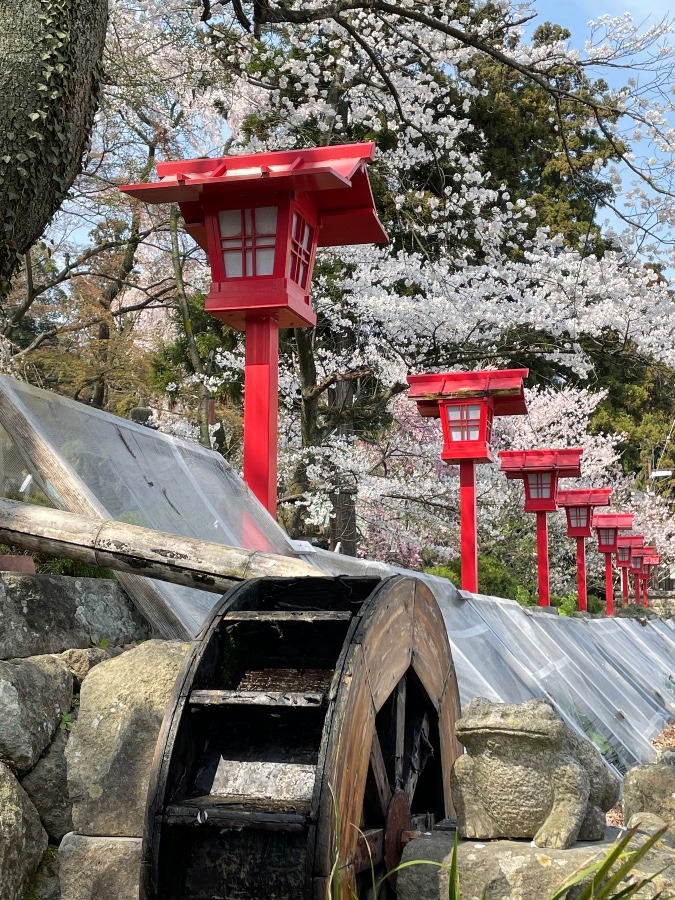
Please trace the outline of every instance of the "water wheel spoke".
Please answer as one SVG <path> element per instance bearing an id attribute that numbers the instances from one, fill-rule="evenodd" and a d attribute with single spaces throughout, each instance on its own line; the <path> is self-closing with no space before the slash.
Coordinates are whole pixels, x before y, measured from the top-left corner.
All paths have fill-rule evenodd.
<path id="1" fill-rule="evenodd" d="M 426 711 L 421 718 L 417 718 L 414 725 L 412 736 L 409 765 L 407 773 L 407 780 L 404 788 L 408 801 L 412 805 L 418 782 L 428 760 L 433 754 L 433 748 L 429 740 L 430 726 L 429 715 Z"/>
<path id="2" fill-rule="evenodd" d="M 370 791 L 374 806 L 378 808 L 380 818 L 384 821 L 386 817 L 392 794 L 381 744 L 377 731 L 375 731 L 371 748 L 369 767 L 371 776 L 368 780 L 367 787 Z"/>
<path id="3" fill-rule="evenodd" d="M 356 874 L 366 871 L 379 865 L 383 860 L 384 836 L 384 829 L 368 829 L 360 833 L 356 847 L 354 859 L 354 870 Z"/>
<path id="4" fill-rule="evenodd" d="M 395 708 L 395 784 L 397 789 L 402 788 L 404 783 L 405 741 L 406 699 L 407 688 L 406 677 L 404 676 L 396 687 Z"/>

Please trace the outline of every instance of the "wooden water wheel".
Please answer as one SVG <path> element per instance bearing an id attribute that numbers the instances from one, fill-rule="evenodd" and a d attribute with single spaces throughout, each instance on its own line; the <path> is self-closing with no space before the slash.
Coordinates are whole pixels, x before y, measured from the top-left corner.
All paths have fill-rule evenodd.
<path id="1" fill-rule="evenodd" d="M 399 862 L 405 839 L 452 814 L 449 786 L 450 768 L 460 749 L 454 738 L 454 722 L 459 713 L 458 691 L 446 630 L 437 603 L 426 585 L 413 579 L 312 578 L 262 579 L 237 586 L 226 595 L 198 638 L 180 676 L 160 734 L 151 779 L 141 881 L 140 900 L 250 900 L 263 896 L 269 900 L 324 900 L 331 885 L 333 899 L 371 895 L 372 869 L 380 878 Z M 380 896 L 395 895 L 394 876 L 385 882 Z"/>

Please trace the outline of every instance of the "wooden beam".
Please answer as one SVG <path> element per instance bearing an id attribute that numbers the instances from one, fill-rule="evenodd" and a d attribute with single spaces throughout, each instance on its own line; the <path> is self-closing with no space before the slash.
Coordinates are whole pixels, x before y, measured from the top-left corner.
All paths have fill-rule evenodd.
<path id="1" fill-rule="evenodd" d="M 180 536 L 111 520 L 101 520 L 20 502 L 0 499 L 0 541 L 21 548 L 96 564 L 116 571 L 132 573 L 217 593 L 224 593 L 232 587 L 234 582 L 265 576 L 283 577 L 322 576 L 321 572 L 309 564 L 296 558 L 250 550 Z"/>

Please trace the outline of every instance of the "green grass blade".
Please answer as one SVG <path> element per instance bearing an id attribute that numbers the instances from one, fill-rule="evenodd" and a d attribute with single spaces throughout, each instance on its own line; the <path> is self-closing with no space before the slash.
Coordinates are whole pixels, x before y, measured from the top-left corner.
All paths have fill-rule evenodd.
<path id="1" fill-rule="evenodd" d="M 632 829 L 615 842 L 601 859 L 596 862 L 579 869 L 573 873 L 547 900 L 564 900 L 569 890 L 584 881 L 591 879 L 589 883 L 578 896 L 577 900 L 593 900 L 600 897 L 595 891 L 598 884 L 607 876 L 615 862 L 625 854 L 625 849 L 637 830 Z"/>
<path id="2" fill-rule="evenodd" d="M 610 892 L 620 884 L 640 861 L 661 839 L 666 830 L 665 826 L 652 835 L 637 849 L 625 854 L 623 861 L 612 875 L 608 876 L 605 882 L 601 885 L 602 891 L 597 897 L 612 897 Z M 638 829 L 636 827 L 627 831 L 626 836 L 630 840 L 636 833 Z M 645 884 L 649 883 L 655 876 L 656 873 L 649 878 L 645 880 Z"/>

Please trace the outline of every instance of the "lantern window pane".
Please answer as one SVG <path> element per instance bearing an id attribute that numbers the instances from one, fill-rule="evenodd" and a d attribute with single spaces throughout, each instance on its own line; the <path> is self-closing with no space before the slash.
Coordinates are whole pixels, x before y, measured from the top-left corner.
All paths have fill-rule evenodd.
<path id="1" fill-rule="evenodd" d="M 453 404 L 446 407 L 446 413 L 448 421 L 451 441 L 479 441 L 480 430 L 481 404 Z"/>
<path id="2" fill-rule="evenodd" d="M 255 210 L 255 233 L 259 236 L 265 235 L 274 237 L 276 233 L 277 223 L 277 207 L 263 207 Z"/>
<path id="3" fill-rule="evenodd" d="M 220 233 L 222 238 L 235 237 L 241 236 L 241 210 L 226 210 L 219 213 L 219 217 Z"/>
<path id="4" fill-rule="evenodd" d="M 226 277 L 273 275 L 274 259 L 278 211 L 277 207 L 260 207 L 241 210 L 227 210 L 219 212 L 219 223 L 224 264 Z"/>
<path id="5" fill-rule="evenodd" d="M 306 289 L 308 285 L 313 244 L 313 228 L 296 210 L 293 214 L 291 233 L 291 243 L 289 263 L 289 277 L 302 288 Z"/>
<path id="6" fill-rule="evenodd" d="M 640 568 L 641 564 L 641 561 L 642 557 L 640 556 L 631 556 L 631 567 L 635 569 Z"/>
<path id="7" fill-rule="evenodd" d="M 529 489 L 531 499 L 550 499 L 552 492 L 552 472 L 527 473 L 527 482 Z"/>
<path id="8" fill-rule="evenodd" d="M 233 251 L 227 251 L 223 253 L 224 264 L 227 277 L 242 277 L 242 258 L 241 251 L 238 249 Z"/>
<path id="9" fill-rule="evenodd" d="M 621 562 L 629 562 L 630 558 L 630 547 L 617 547 L 617 559 Z"/>
<path id="10" fill-rule="evenodd" d="M 568 511 L 569 513 L 569 518 L 570 526 L 576 528 L 584 528 L 588 526 L 589 512 L 589 507 L 570 507 Z"/>
<path id="11" fill-rule="evenodd" d="M 599 528 L 599 543 L 606 546 L 610 546 L 616 544 L 616 530 L 609 528 Z"/>

